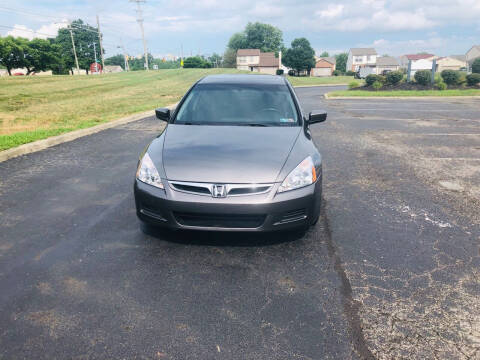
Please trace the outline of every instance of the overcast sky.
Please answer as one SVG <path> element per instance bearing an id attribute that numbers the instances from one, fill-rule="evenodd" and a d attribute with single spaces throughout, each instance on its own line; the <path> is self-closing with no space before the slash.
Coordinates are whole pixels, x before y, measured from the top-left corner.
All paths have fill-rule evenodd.
<path id="1" fill-rule="evenodd" d="M 351 47 L 374 47 L 379 54 L 397 55 L 426 51 L 440 55 L 463 54 L 474 44 L 480 44 L 480 0 L 319 0 L 315 1 L 293 0 L 288 1 L 232 0 L 148 0 L 143 6 L 145 22 L 145 32 L 149 50 L 153 55 L 180 54 L 182 43 L 185 56 L 199 53 L 203 54 L 222 53 L 230 36 L 235 32 L 241 31 L 248 22 L 260 21 L 277 26 L 283 31 L 285 45 L 289 45 L 295 37 L 306 37 L 318 53 L 326 50 L 332 53 L 347 51 Z M 95 15 L 99 14 L 104 38 L 104 45 L 108 56 L 118 53 L 117 47 L 123 41 L 129 53 L 135 55 L 142 52 L 141 34 L 136 19 L 136 5 L 128 0 L 0 0 L 0 34 L 29 37 L 43 37 L 52 34 L 68 20 L 80 18 L 96 26 Z"/>

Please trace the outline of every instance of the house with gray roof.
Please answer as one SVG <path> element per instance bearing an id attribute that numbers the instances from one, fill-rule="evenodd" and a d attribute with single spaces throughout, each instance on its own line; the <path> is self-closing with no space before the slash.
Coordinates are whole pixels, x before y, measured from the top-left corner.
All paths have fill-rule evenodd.
<path id="1" fill-rule="evenodd" d="M 390 71 L 394 71 L 399 70 L 400 66 L 400 65 L 396 58 L 389 56 L 380 56 L 382 57 L 377 57 L 376 61 L 376 73 L 380 75 Z"/>
<path id="2" fill-rule="evenodd" d="M 362 67 L 369 67 L 374 68 L 376 65 L 377 53 L 375 49 L 371 48 L 352 48 L 349 50 L 346 69 L 348 71 L 358 71 Z"/>
<path id="3" fill-rule="evenodd" d="M 468 66 L 470 69 L 475 59 L 480 58 L 480 45 L 473 45 L 471 49 L 467 51 L 466 56 L 466 60 L 468 64 Z"/>

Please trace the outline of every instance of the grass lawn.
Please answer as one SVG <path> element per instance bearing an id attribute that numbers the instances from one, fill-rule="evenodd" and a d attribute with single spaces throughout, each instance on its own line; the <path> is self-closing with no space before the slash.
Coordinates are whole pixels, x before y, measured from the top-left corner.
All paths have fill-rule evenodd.
<path id="1" fill-rule="evenodd" d="M 353 76 L 342 76 L 320 77 L 293 77 L 287 76 L 288 80 L 290 81 L 293 86 L 319 85 L 348 84 L 355 79 Z M 361 84 L 363 82 L 360 80 L 356 80 Z"/>
<path id="2" fill-rule="evenodd" d="M 26 143 L 71 131 L 92 126 L 135 113 L 145 111 L 177 102 L 190 86 L 198 79 L 208 74 L 229 73 L 243 73 L 234 69 L 171 69 L 147 72 L 134 72 L 94 76 L 4 77 L 0 79 L 0 151 Z M 349 82 L 353 78 L 340 76 L 327 78 L 305 77 L 288 77 L 293 85 L 313 85 L 343 83 Z"/>
<path id="3" fill-rule="evenodd" d="M 480 96 L 480 89 L 454 89 L 448 90 L 439 91 L 441 90 L 403 90 L 381 91 L 353 90 L 346 90 L 330 92 L 328 94 L 329 97 L 395 97 L 399 96 L 404 97 L 413 97 L 434 96 L 438 97 L 449 96 Z"/>
<path id="4" fill-rule="evenodd" d="M 13 77 L 0 78 L 0 151 L 26 143 L 74 130 L 92 126 L 135 113 L 175 103 L 197 79 L 209 74 L 224 73 L 239 73 L 234 69 L 173 69 L 167 70 L 144 72 L 134 72 L 93 76 Z"/>

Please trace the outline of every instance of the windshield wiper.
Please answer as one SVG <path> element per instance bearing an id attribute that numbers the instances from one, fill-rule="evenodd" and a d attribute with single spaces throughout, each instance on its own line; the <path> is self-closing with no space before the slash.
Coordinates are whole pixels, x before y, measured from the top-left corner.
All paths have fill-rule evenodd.
<path id="1" fill-rule="evenodd" d="M 256 127 L 265 127 L 270 126 L 265 124 L 259 123 L 245 123 L 247 124 L 243 124 L 241 125 Z"/>

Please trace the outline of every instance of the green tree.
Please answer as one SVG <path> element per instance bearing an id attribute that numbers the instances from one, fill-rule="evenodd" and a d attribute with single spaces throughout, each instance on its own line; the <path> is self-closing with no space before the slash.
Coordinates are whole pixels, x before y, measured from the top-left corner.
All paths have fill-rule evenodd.
<path id="1" fill-rule="evenodd" d="M 236 50 L 229 48 L 228 47 L 223 56 L 223 61 L 222 66 L 225 68 L 235 68 L 236 66 Z"/>
<path id="2" fill-rule="evenodd" d="M 281 49 L 283 45 L 282 32 L 280 29 L 271 25 L 258 22 L 252 23 L 249 22 L 243 32 L 233 34 L 228 43 L 228 48 L 235 50 L 248 48 L 259 49 L 263 52 L 274 52 L 278 53 Z"/>
<path id="3" fill-rule="evenodd" d="M 284 56 L 282 57 L 282 61 L 284 65 L 293 69 L 297 71 L 297 73 L 304 70 L 310 71 L 315 65 L 314 51 L 309 42 L 306 38 L 298 38 L 293 40 L 291 44 L 291 48 L 287 49 Z"/>
<path id="4" fill-rule="evenodd" d="M 24 52 L 22 45 L 24 42 L 29 40 L 24 39 L 20 40 L 16 39 L 11 36 L 8 36 L 4 38 L 0 38 L 0 64 L 4 66 L 7 70 L 9 75 L 11 75 L 11 70 L 15 68 L 19 68 L 24 67 L 25 63 Z"/>
<path id="5" fill-rule="evenodd" d="M 123 68 L 125 67 L 125 63 L 124 56 L 125 55 L 119 54 L 112 56 L 105 59 L 105 65 L 117 65 L 122 67 Z"/>
<path id="6" fill-rule="evenodd" d="M 149 64 L 156 65 L 158 66 L 158 69 L 169 69 L 180 68 L 180 59 L 178 59 L 174 61 L 170 60 L 165 60 L 163 57 L 162 59 L 158 58 L 154 58 L 153 60 L 149 60 Z"/>
<path id="7" fill-rule="evenodd" d="M 348 54 L 346 53 L 341 53 L 336 55 L 335 54 L 336 62 L 336 70 L 340 71 L 341 72 L 346 72 L 346 67 L 348 56 Z"/>
<path id="8" fill-rule="evenodd" d="M 320 57 L 329 57 L 329 53 L 327 51 L 323 51 L 320 55 Z"/>
<path id="9" fill-rule="evenodd" d="M 47 40 L 37 38 L 30 41 L 24 39 L 22 45 L 24 52 L 25 63 L 24 65 L 27 70 L 27 76 L 33 72 L 37 72 L 56 69 L 60 61 L 59 54 L 60 47 Z"/>
<path id="10" fill-rule="evenodd" d="M 80 19 L 73 21 L 71 25 L 80 69 L 85 69 L 88 73 L 90 66 L 95 60 L 94 47 L 94 42 L 97 53 L 97 60 L 100 60 L 100 48 L 97 29 L 85 23 Z M 72 69 L 75 65 L 70 32 L 68 29 L 59 29 L 57 37 L 55 39 L 55 43 L 59 45 L 61 49 L 61 56 L 66 66 Z"/>
<path id="11" fill-rule="evenodd" d="M 474 60 L 472 64 L 472 73 L 480 73 L 480 58 L 478 58 Z"/>
<path id="12" fill-rule="evenodd" d="M 232 35 L 228 43 L 227 47 L 236 51 L 236 50 L 241 49 L 248 48 L 245 32 L 239 32 Z"/>
<path id="13" fill-rule="evenodd" d="M 212 64 L 201 57 L 199 56 L 192 56 L 194 57 L 189 57 L 184 60 L 184 68 L 211 68 Z"/>
<path id="14" fill-rule="evenodd" d="M 216 53 L 214 53 L 207 59 L 213 66 L 214 67 L 220 67 L 222 62 L 222 56 Z"/>
<path id="15" fill-rule="evenodd" d="M 134 58 L 133 60 L 129 61 L 129 64 L 130 70 L 136 71 L 139 70 L 144 70 L 145 68 L 145 56 L 143 56 L 139 58 Z M 153 56 L 149 53 L 147 54 L 148 58 L 149 64 L 152 64 L 154 60 Z"/>

